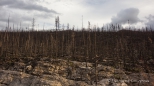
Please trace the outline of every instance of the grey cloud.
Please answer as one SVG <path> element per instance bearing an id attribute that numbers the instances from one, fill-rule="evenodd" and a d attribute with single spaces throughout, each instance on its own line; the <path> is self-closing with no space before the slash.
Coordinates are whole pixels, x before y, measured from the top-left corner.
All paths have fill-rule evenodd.
<path id="1" fill-rule="evenodd" d="M 154 15 L 150 15 L 147 17 L 145 18 L 149 21 L 145 24 L 149 27 L 149 26 L 153 28 L 154 28 Z"/>
<path id="2" fill-rule="evenodd" d="M 6 27 L 6 23 L 0 22 L 0 30 L 4 30 Z"/>
<path id="3" fill-rule="evenodd" d="M 16 0 L 1 0 L 0 2 L 0 6 L 10 5 L 16 2 Z"/>
<path id="4" fill-rule="evenodd" d="M 53 14 L 51 13 L 39 12 L 35 12 L 27 11 L 27 12 L 15 10 L 12 12 L 12 10 L 8 8 L 2 8 L 0 11 L 0 16 L 4 16 L 2 17 L 0 17 L 0 30 L 3 29 L 5 29 L 6 25 L 7 27 L 8 17 L 9 17 L 9 20 L 11 21 L 9 21 L 12 28 L 13 23 L 16 27 L 18 24 L 18 27 L 21 21 L 22 23 L 23 28 L 26 27 L 31 26 L 32 21 L 33 17 L 36 19 L 36 24 L 40 22 L 41 21 L 46 21 L 47 18 L 47 20 L 52 18 L 53 16 Z M 10 18 L 9 15 L 9 13 L 10 14 Z"/>
<path id="5" fill-rule="evenodd" d="M 86 0 L 86 2 L 88 5 L 92 5 L 96 6 L 97 5 L 101 5 L 107 2 L 107 0 Z"/>
<path id="6" fill-rule="evenodd" d="M 0 12 L 0 16 L 4 16 L 2 17 L 0 17 L 0 21 L 3 22 L 7 22 L 9 17 L 10 21 L 11 22 L 16 23 L 22 21 L 20 20 L 29 21 L 30 20 L 29 16 L 23 16 L 20 14 L 12 12 L 11 11 L 6 9 L 2 9 Z"/>
<path id="7" fill-rule="evenodd" d="M 39 19 L 49 19 L 53 17 L 53 14 L 51 13 L 38 12 L 34 12 L 28 11 L 27 12 L 23 11 L 18 11 L 14 10 L 12 13 L 12 10 L 7 8 L 4 8 L 0 10 L 0 16 L 4 16 L 2 17 L 0 17 L 0 21 L 3 22 L 7 22 L 8 20 L 8 16 L 10 19 L 10 22 L 16 23 L 21 21 L 25 21 L 25 22 L 29 21 L 33 21 L 32 20 L 33 17 Z M 9 16 L 10 14 L 10 17 Z"/>
<path id="8" fill-rule="evenodd" d="M 6 7 L 5 9 L 1 9 L 0 12 L 0 16 L 4 16 L 2 17 L 0 17 L 0 29 L 5 29 L 5 27 L 6 27 L 8 22 L 8 18 L 9 18 L 9 22 L 12 28 L 13 23 L 14 25 L 18 25 L 17 24 L 19 25 L 20 22 L 23 22 L 23 26 L 27 25 L 25 23 L 25 22 L 29 22 L 30 23 L 32 19 L 31 16 L 27 15 L 29 16 L 23 16 L 19 13 L 16 13 L 16 11 L 12 12 L 8 9 Z M 10 17 L 9 15 L 10 13 Z"/>
<path id="9" fill-rule="evenodd" d="M 128 19 L 130 24 L 134 24 L 140 21 L 142 21 L 138 18 L 139 10 L 140 9 L 134 8 L 129 8 L 121 11 L 115 16 L 111 18 L 112 22 L 110 23 L 116 24 L 114 23 L 120 24 L 124 24 L 128 23 Z"/>
<path id="10" fill-rule="evenodd" d="M 34 10 L 46 12 L 53 13 L 57 14 L 57 12 L 51 9 L 49 9 L 40 5 L 35 4 L 37 3 L 32 3 L 31 1 L 27 1 L 17 0 L 1 0 L 0 2 L 0 6 L 6 6 L 10 8 L 22 9 L 27 10 Z"/>
<path id="11" fill-rule="evenodd" d="M 45 19 L 53 17 L 53 15 L 51 14 L 46 14 L 43 13 L 39 14 L 34 15 L 39 18 L 44 18 Z"/>
<path id="12" fill-rule="evenodd" d="M 0 9 L 0 17 L 1 15 L 0 20 L 2 22 L 7 22 L 7 21 L 9 14 L 6 10 L 2 9 Z M 2 16 L 3 16 L 3 17 L 2 18 Z"/>

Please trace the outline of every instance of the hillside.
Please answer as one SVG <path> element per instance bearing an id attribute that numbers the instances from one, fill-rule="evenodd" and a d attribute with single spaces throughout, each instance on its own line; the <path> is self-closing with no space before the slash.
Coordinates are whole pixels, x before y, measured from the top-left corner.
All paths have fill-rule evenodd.
<path id="1" fill-rule="evenodd" d="M 117 80 L 121 81 L 126 80 L 125 82 L 121 83 L 124 86 L 128 86 L 126 85 L 132 86 L 140 84 L 142 86 L 153 84 L 154 78 L 153 80 L 154 67 L 153 69 L 154 61 L 154 31 L 131 31 L 127 30 L 113 31 L 103 31 L 97 30 L 87 31 L 83 30 L 79 31 L 69 30 L 64 30 L 62 31 L 32 31 L 28 32 L 24 31 L 20 32 L 0 32 L 0 71 L 1 77 L 9 77 L 6 79 L 0 77 L 0 84 L 3 86 L 28 83 L 30 81 L 24 81 L 26 80 L 33 79 L 32 85 L 38 83 L 43 85 L 43 83 L 50 86 L 55 86 L 48 83 L 58 83 L 58 86 L 71 85 L 76 86 L 82 86 L 83 83 L 88 86 L 97 84 L 99 85 L 103 84 L 106 86 L 110 85 L 119 86 L 120 82 L 117 83 L 113 81 L 111 82 L 105 80 Z M 141 84 L 136 82 L 140 80 L 143 80 Z M 39 82 L 44 79 L 46 81 Z M 17 83 L 19 79 L 20 83 Z M 138 80 L 133 82 L 132 80 Z M 35 78 L 37 81 L 35 83 Z"/>

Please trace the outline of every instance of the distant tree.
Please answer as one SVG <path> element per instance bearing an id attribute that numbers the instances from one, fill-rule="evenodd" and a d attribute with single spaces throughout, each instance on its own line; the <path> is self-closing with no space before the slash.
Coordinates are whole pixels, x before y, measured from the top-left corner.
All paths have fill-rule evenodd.
<path id="1" fill-rule="evenodd" d="M 35 19 L 33 17 L 32 24 L 32 31 L 34 31 L 35 23 Z"/>
<path id="2" fill-rule="evenodd" d="M 56 30 L 59 29 L 60 25 L 59 17 L 58 15 L 55 19 L 55 24 Z"/>

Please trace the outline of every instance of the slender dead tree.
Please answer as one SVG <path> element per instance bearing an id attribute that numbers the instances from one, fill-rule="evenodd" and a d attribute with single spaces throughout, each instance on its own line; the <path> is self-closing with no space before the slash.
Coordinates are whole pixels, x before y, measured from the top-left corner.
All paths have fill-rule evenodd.
<path id="1" fill-rule="evenodd" d="M 10 19 L 9 21 L 10 15 L 9 13 L 8 22 L 8 26 L 7 31 L 9 31 L 10 25 L 9 27 Z"/>
<path id="2" fill-rule="evenodd" d="M 91 52 L 91 44 L 90 31 L 91 31 L 90 26 L 90 22 L 88 20 L 88 33 L 87 42 L 88 40 L 87 45 L 87 50 L 86 63 L 86 68 L 87 66 L 87 60 L 88 60 L 90 55 L 89 55 Z"/>
<path id="3" fill-rule="evenodd" d="M 55 51 L 56 53 L 56 59 L 58 55 L 58 47 L 59 49 L 58 44 L 58 36 L 57 32 L 59 28 L 59 24 L 60 26 L 59 21 L 59 16 L 55 18 L 55 28 L 56 26 L 55 39 L 56 47 Z"/>
<path id="4" fill-rule="evenodd" d="M 35 23 L 35 18 L 33 18 L 32 23 L 32 31 L 34 31 Z M 20 26 L 20 28 L 21 28 L 21 27 Z"/>
<path id="5" fill-rule="evenodd" d="M 95 58 L 95 80 L 96 84 L 95 82 L 96 86 L 97 86 L 97 78 L 98 74 L 97 76 L 97 70 L 98 58 L 99 56 L 97 54 L 97 44 L 96 46 L 97 41 L 97 37 L 95 36 L 97 36 L 96 31 L 96 26 L 94 26 L 94 51 L 95 55 L 94 60 Z"/>
<path id="6" fill-rule="evenodd" d="M 72 36 L 72 58 L 74 58 L 75 50 L 75 36 L 74 27 L 73 25 Z"/>
<path id="7" fill-rule="evenodd" d="M 62 34 L 62 56 L 64 56 L 64 27 L 65 27 L 63 23 L 63 26 L 62 31 L 63 29 Z"/>

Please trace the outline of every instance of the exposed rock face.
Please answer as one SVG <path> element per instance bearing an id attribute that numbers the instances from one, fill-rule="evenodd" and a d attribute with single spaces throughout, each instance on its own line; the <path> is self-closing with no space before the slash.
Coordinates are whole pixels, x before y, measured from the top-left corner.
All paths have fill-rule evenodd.
<path id="1" fill-rule="evenodd" d="M 97 86 L 133 86 L 137 85 L 136 86 L 138 85 L 137 81 L 136 83 L 127 82 L 132 79 L 135 80 L 149 80 L 149 83 L 146 82 L 138 83 L 142 86 L 146 86 L 153 85 L 154 77 L 154 75 L 151 74 L 147 76 L 151 76 L 150 78 L 146 76 L 148 75 L 146 74 L 140 74 L 140 77 L 138 77 L 139 75 L 138 74 L 134 74 L 126 75 L 125 72 L 119 69 L 116 69 L 112 67 L 108 66 L 104 66 L 100 64 L 98 64 L 97 69 L 97 71 L 95 71 L 95 68 L 92 63 L 79 62 L 75 61 L 71 61 L 67 62 L 66 60 L 57 59 L 57 60 L 47 58 L 43 58 L 33 63 L 34 62 L 25 63 L 24 61 L 18 62 L 17 62 L 12 66 L 9 67 L 9 70 L 4 69 L 6 68 L 1 68 L 0 73 L 0 86 L 96 86 L 96 78 L 97 80 Z M 86 66 L 87 64 L 87 68 Z M 97 79 L 96 77 L 97 75 Z"/>
<path id="2" fill-rule="evenodd" d="M 40 77 L 36 76 L 32 76 L 32 75 L 21 72 L 14 71 L 4 70 L 0 70 L 0 86 L 71 86 L 69 85 L 74 86 L 95 86 L 95 83 L 92 84 L 94 85 L 89 85 L 86 83 L 82 81 L 77 81 L 66 79 L 62 77 L 57 74 L 47 75 L 43 75 Z M 106 86 L 111 85 L 108 79 L 104 79 L 98 82 L 98 86 Z M 112 83 L 113 86 L 128 86 L 124 83 Z"/>
<path id="3" fill-rule="evenodd" d="M 76 86 L 78 83 L 78 86 L 82 86 L 84 83 L 84 86 L 88 86 L 89 85 L 83 82 L 76 82 L 72 80 L 68 80 L 62 77 L 61 77 L 57 74 L 48 75 L 44 75 L 41 77 L 36 76 L 32 76 L 32 75 L 21 72 L 14 71 L 4 70 L 0 70 L 0 86 L 70 86 L 68 85 Z"/>

